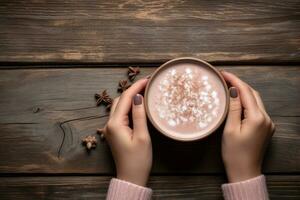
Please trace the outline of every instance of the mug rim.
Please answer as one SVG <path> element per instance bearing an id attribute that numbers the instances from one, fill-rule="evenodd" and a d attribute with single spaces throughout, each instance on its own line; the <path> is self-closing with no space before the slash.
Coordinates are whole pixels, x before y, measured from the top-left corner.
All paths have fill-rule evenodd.
<path id="1" fill-rule="evenodd" d="M 217 130 L 224 121 L 227 115 L 229 106 L 229 91 L 226 82 L 220 72 L 213 66 L 207 62 L 203 60 L 197 58 L 191 57 L 181 57 L 173 59 L 172 59 L 164 63 L 157 68 L 152 74 L 147 84 L 144 95 L 145 97 L 145 108 L 147 116 L 151 122 L 154 127 L 162 134 L 172 139 L 179 141 L 194 141 L 202 139 L 208 136 Z M 154 120 L 150 113 L 150 110 L 148 104 L 148 95 L 150 86 L 154 78 L 162 69 L 171 65 L 174 65 L 179 63 L 199 63 L 211 69 L 218 76 L 221 81 L 225 91 L 225 97 L 226 95 L 225 102 L 226 100 L 225 109 L 222 116 L 214 128 L 211 129 L 204 134 L 200 134 L 197 136 L 188 138 L 180 137 L 167 133 L 167 131 L 162 130 Z"/>

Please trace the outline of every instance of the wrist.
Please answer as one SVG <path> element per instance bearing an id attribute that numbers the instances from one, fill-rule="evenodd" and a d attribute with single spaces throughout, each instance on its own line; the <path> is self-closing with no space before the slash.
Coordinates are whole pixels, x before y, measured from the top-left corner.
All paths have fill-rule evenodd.
<path id="1" fill-rule="evenodd" d="M 138 185 L 144 187 L 146 187 L 148 179 L 148 176 L 140 176 L 136 174 L 128 175 L 130 174 L 125 174 L 119 173 L 121 174 L 117 174 L 117 178 L 121 180 L 122 180 Z"/>
<path id="2" fill-rule="evenodd" d="M 226 170 L 227 178 L 228 178 L 228 182 L 231 183 L 239 182 L 254 178 L 255 177 L 262 175 L 260 167 L 256 167 L 254 168 L 250 168 L 240 169 L 236 168 L 228 170 Z"/>

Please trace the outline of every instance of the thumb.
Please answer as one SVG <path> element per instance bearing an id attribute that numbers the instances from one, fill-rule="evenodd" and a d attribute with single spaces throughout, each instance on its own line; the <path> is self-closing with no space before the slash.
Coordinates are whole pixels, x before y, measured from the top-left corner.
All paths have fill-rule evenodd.
<path id="1" fill-rule="evenodd" d="M 136 94 L 133 98 L 132 113 L 134 136 L 142 136 L 148 133 L 147 122 L 145 110 L 143 98 L 143 96 L 139 94 Z"/>
<path id="2" fill-rule="evenodd" d="M 237 129 L 240 129 L 241 121 L 242 108 L 240 99 L 238 89 L 234 87 L 232 87 L 229 89 L 230 99 L 229 108 L 229 112 L 227 118 L 224 130 L 226 131 L 224 132 L 231 132 Z"/>

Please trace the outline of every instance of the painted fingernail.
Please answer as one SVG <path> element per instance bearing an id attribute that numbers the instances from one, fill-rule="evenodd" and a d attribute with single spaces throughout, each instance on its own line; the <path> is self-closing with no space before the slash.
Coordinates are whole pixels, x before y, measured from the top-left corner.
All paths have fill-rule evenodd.
<path id="1" fill-rule="evenodd" d="M 134 105 L 138 105 L 142 104 L 142 98 L 140 94 L 136 94 L 133 98 Z"/>
<path id="2" fill-rule="evenodd" d="M 235 87 L 231 87 L 229 90 L 230 95 L 232 98 L 236 98 L 238 96 L 238 92 L 236 88 Z"/>

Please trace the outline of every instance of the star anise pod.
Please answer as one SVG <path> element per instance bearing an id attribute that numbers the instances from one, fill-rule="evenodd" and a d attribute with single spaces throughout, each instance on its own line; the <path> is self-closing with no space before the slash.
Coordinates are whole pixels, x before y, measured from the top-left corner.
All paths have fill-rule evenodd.
<path id="1" fill-rule="evenodd" d="M 118 91 L 122 93 L 123 92 L 131 86 L 130 83 L 129 85 L 127 80 L 120 80 L 119 83 Z"/>
<path id="2" fill-rule="evenodd" d="M 110 110 L 111 106 L 112 106 L 113 100 L 112 98 L 108 98 L 105 102 L 106 106 L 106 109 L 109 110 Z"/>
<path id="3" fill-rule="evenodd" d="M 130 81 L 133 81 L 135 78 L 140 72 L 140 68 L 139 67 L 135 67 L 129 66 L 128 69 L 128 76 Z"/>
<path id="4" fill-rule="evenodd" d="M 96 148 L 97 142 L 97 140 L 95 136 L 94 136 L 88 135 L 90 136 L 86 136 L 83 140 L 82 138 L 82 143 L 85 145 L 88 150 L 93 149 L 91 148 Z"/>
<path id="5" fill-rule="evenodd" d="M 97 106 L 101 105 L 102 104 L 106 105 L 107 108 L 111 106 L 112 102 L 112 98 L 110 98 L 110 96 L 108 94 L 106 88 L 101 94 L 97 94 L 96 92 L 95 97 L 95 98 L 97 102 L 96 101 Z"/>

